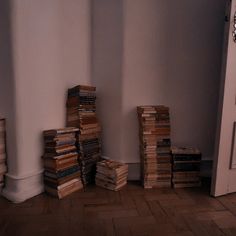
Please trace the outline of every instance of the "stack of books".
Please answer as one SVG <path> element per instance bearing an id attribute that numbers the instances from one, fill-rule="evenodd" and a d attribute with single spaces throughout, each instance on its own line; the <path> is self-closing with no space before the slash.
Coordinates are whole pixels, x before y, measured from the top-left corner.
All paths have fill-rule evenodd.
<path id="1" fill-rule="evenodd" d="M 96 114 L 96 87 L 84 85 L 78 85 L 68 90 L 67 109 L 67 126 L 71 126 L 78 127 L 79 131 L 77 137 L 77 147 L 80 154 L 80 159 L 81 173 L 83 184 L 86 185 L 90 183 L 94 183 L 95 179 L 96 169 L 96 164 L 101 158 L 101 146 L 100 137 L 101 127 L 98 121 Z"/>
<path id="2" fill-rule="evenodd" d="M 0 118 L 0 193 L 1 191 L 1 190 L 4 185 L 4 174 L 5 174 L 7 170 L 6 161 L 6 123 L 5 119 Z"/>
<path id="3" fill-rule="evenodd" d="M 96 185 L 110 190 L 117 191 L 127 184 L 128 170 L 128 166 L 129 165 L 118 162 L 109 160 L 104 160 L 97 163 L 96 183 Z"/>
<path id="4" fill-rule="evenodd" d="M 80 168 L 78 162 L 78 158 L 79 158 L 75 144 L 76 142 L 76 132 L 79 130 L 76 128 L 63 128 L 59 129 L 47 130 L 43 132 L 44 140 L 44 153 L 43 157 L 45 172 L 44 170 L 44 175 L 45 191 L 50 194 L 59 198 L 60 199 L 78 190 L 83 188 L 80 176 Z"/>
<path id="5" fill-rule="evenodd" d="M 141 167 L 141 179 L 143 183 L 144 188 L 167 187 L 171 187 L 171 157 L 170 148 L 171 144 L 170 135 L 170 125 L 169 108 L 164 106 L 138 106 L 137 109 L 139 121 L 139 131 L 140 145 Z"/>
<path id="6" fill-rule="evenodd" d="M 201 152 L 197 149 L 196 148 L 182 147 L 173 147 L 171 148 L 173 163 L 173 176 L 172 180 L 173 186 L 174 188 L 189 187 L 196 187 L 201 186 L 200 169 L 201 156 Z"/>
<path id="7" fill-rule="evenodd" d="M 83 184 L 86 185 L 92 183 L 94 183 L 95 179 L 96 169 L 96 163 L 101 160 L 101 147 L 100 138 L 99 134 L 95 133 L 93 134 L 88 134 L 84 135 L 78 134 L 77 139 L 77 146 L 81 157 L 80 159 L 81 173 Z"/>

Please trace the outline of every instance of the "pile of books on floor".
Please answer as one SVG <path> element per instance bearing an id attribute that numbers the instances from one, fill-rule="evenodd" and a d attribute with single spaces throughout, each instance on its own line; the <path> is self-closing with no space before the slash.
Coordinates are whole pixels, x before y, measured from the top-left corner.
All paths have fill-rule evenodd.
<path id="1" fill-rule="evenodd" d="M 141 167 L 141 179 L 143 183 L 144 188 L 167 187 L 171 187 L 171 158 L 170 147 L 171 143 L 170 136 L 170 125 L 169 108 L 164 106 L 138 106 L 137 109 L 139 121 L 139 131 L 140 145 Z"/>
<path id="2" fill-rule="evenodd" d="M 44 140 L 44 153 L 43 157 L 45 172 L 44 170 L 44 175 L 45 191 L 50 194 L 59 198 L 60 199 L 78 190 L 83 188 L 80 175 L 80 168 L 78 162 L 78 158 L 79 158 L 75 144 L 76 142 L 76 132 L 79 130 L 76 128 L 63 128 L 59 129 L 47 130 L 43 132 Z"/>
<path id="3" fill-rule="evenodd" d="M 101 158 L 101 146 L 100 137 L 101 127 L 98 121 L 96 114 L 96 87 L 84 85 L 78 85 L 68 90 L 67 109 L 67 126 L 71 126 L 78 127 L 79 131 L 77 137 L 77 147 L 80 154 L 80 159 L 81 173 L 83 184 L 86 185 L 90 183 L 94 183 L 95 179 L 96 169 L 96 164 Z"/>
<path id="4" fill-rule="evenodd" d="M 4 184 L 4 174 L 5 174 L 7 170 L 6 161 L 6 123 L 5 119 L 0 118 L 0 193 Z"/>
<path id="5" fill-rule="evenodd" d="M 96 185 L 110 190 L 117 191 L 127 184 L 128 170 L 128 166 L 129 165 L 118 162 L 109 160 L 104 160 L 97 163 L 96 183 Z"/>
<path id="6" fill-rule="evenodd" d="M 199 150 L 195 148 L 179 147 L 172 147 L 171 149 L 173 161 L 173 176 L 172 180 L 173 186 L 174 188 L 189 187 L 196 187 L 201 186 L 200 170 L 201 154 Z"/>

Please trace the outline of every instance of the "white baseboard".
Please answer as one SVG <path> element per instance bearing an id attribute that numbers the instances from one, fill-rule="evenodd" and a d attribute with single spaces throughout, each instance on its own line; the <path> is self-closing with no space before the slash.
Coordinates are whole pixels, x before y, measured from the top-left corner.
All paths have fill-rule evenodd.
<path id="1" fill-rule="evenodd" d="M 2 191 L 2 195 L 8 199 L 9 200 L 15 203 L 19 203 L 31 198 L 43 192 L 44 190 L 43 179 L 42 175 L 43 171 L 42 170 L 35 173 L 30 173 L 32 174 L 22 176 L 18 176 L 7 174 L 5 176 L 5 185 Z"/>
<path id="2" fill-rule="evenodd" d="M 201 161 L 201 165 L 200 176 L 203 177 L 211 177 L 212 175 L 212 168 L 213 160 L 209 158 L 206 158 Z M 140 163 L 127 163 L 128 165 L 128 180 L 132 180 L 137 181 L 135 180 L 140 180 Z M 105 159 L 112 159 L 106 156 L 101 156 Z"/>
<path id="3" fill-rule="evenodd" d="M 129 172 L 128 173 L 128 180 L 140 180 L 141 176 L 140 175 L 140 163 L 127 163 L 129 167 L 128 168 Z M 202 160 L 201 163 L 200 176 L 203 177 L 211 177 L 212 175 L 212 160 Z"/>

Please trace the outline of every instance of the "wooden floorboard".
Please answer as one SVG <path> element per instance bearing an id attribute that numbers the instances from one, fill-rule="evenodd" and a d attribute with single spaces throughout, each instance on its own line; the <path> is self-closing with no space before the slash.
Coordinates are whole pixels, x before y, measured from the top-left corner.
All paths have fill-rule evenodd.
<path id="1" fill-rule="evenodd" d="M 67 236 L 71 235 L 100 236 L 122 236 L 122 235 L 135 236 L 219 236 L 223 235 L 236 236 L 236 194 L 231 194 L 226 196 L 215 198 L 209 196 L 209 188 L 205 187 L 199 188 L 177 189 L 143 189 L 138 182 L 131 182 L 120 191 L 114 192 L 94 186 L 88 186 L 85 191 L 76 192 L 64 199 L 60 200 L 50 197 L 44 193 L 22 203 L 18 204 L 13 204 L 0 196 L 0 236 L 14 236 L 63 235 Z"/>

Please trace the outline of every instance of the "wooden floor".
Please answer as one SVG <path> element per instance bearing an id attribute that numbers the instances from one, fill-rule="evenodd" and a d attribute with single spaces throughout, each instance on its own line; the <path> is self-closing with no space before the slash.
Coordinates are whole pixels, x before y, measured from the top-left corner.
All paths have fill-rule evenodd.
<path id="1" fill-rule="evenodd" d="M 42 194 L 20 204 L 14 204 L 9 202 L 3 198 L 0 198 L 0 235 L 32 236 L 41 235 L 45 236 L 76 235 L 94 235 L 98 236 L 103 235 L 135 235 L 139 236 L 158 235 L 163 236 L 176 235 L 187 236 L 196 235 L 205 236 L 232 235 L 236 236 L 236 194 L 215 198 L 210 197 L 208 188 L 184 189 L 170 189 L 144 190 L 138 183 L 129 183 L 124 189 L 119 192 L 114 192 L 94 186 L 87 188 L 85 192 L 77 192 L 62 200 L 58 200 Z"/>

